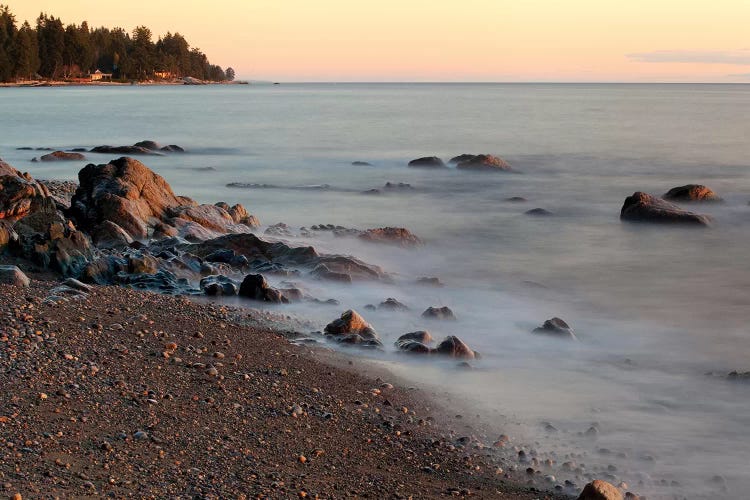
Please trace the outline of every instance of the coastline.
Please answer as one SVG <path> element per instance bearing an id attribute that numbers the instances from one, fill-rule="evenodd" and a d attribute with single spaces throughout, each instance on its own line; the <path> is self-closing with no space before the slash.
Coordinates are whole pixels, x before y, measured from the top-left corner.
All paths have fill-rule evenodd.
<path id="1" fill-rule="evenodd" d="M 202 81 L 202 83 L 187 83 L 181 80 L 158 81 L 128 82 L 94 81 L 89 82 L 73 81 L 63 81 L 59 80 L 53 81 L 30 81 L 7 83 L 0 83 L 0 88 L 36 88 L 59 87 L 94 87 L 147 86 L 180 86 L 184 85 L 191 86 L 216 85 L 249 85 L 250 83 L 245 81 L 219 82 Z"/>
<path id="2" fill-rule="evenodd" d="M 0 286 L 8 326 L 3 328 L 2 380 L 4 388 L 0 432 L 6 449 L 2 467 L 5 492 L 24 495 L 201 495 L 205 498 L 254 496 L 320 498 L 345 496 L 415 498 L 450 496 L 516 499 L 563 498 L 522 484 L 520 479 L 498 472 L 499 464 L 464 436 L 468 423 L 453 429 L 444 422 L 444 414 L 421 391 L 407 389 L 376 367 L 326 350 L 291 344 L 280 331 L 240 325 L 239 315 L 263 322 L 255 311 L 114 287 L 92 287 L 85 295 L 56 301 L 47 300 L 59 284 L 50 275 L 30 273 L 32 284 L 22 295 L 9 286 Z"/>

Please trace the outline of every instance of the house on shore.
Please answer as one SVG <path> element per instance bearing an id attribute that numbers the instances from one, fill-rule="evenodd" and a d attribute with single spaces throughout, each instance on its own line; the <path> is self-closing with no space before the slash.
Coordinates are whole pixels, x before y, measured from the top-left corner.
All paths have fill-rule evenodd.
<path id="1" fill-rule="evenodd" d="M 112 73 L 102 73 L 98 68 L 94 73 L 90 74 L 90 81 L 94 82 L 95 81 L 112 81 Z"/>

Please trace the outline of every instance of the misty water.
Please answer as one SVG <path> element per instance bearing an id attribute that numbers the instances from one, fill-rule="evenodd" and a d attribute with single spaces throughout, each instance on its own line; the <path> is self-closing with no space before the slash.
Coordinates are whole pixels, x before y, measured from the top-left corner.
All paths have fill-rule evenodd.
<path id="1" fill-rule="evenodd" d="M 35 151 L 18 151 L 18 146 L 67 148 L 130 144 L 145 139 L 184 146 L 189 154 L 141 159 L 169 181 L 176 192 L 206 202 L 242 203 L 266 225 L 284 222 L 294 229 L 320 223 L 359 228 L 404 226 L 426 241 L 425 247 L 411 250 L 369 244 L 324 233 L 290 242 L 315 246 L 319 251 L 351 254 L 394 274 L 394 283 L 340 285 L 299 278 L 313 296 L 340 300 L 340 307 L 306 304 L 284 306 L 281 311 L 308 318 L 321 328 L 349 307 L 361 312 L 389 345 L 402 333 L 426 328 L 438 338 L 455 333 L 484 356 L 472 370 L 457 370 L 454 362 L 425 362 L 388 353 L 372 355 L 397 373 L 443 397 L 454 394 L 511 439 L 511 443 L 561 462 L 584 464 L 588 475 L 625 482 L 650 498 L 741 498 L 749 491 L 750 383 L 730 382 L 723 377 L 732 370 L 750 371 L 750 268 L 747 257 L 750 224 L 750 87 L 739 85 L 491 85 L 304 84 L 253 86 L 0 89 L 0 158 L 39 178 L 75 179 L 83 163 L 31 164 Z M 707 184 L 726 202 L 689 208 L 715 217 L 714 227 L 702 229 L 620 223 L 619 212 L 625 197 L 638 190 L 660 195 L 673 187 L 690 183 Z M 515 173 L 490 173 L 406 168 L 412 158 L 436 155 L 446 159 L 462 153 L 493 153 L 511 163 Z M 572 325 L 579 342 L 568 342 L 529 333 L 554 315 Z M 448 305 L 459 319 L 451 323 L 430 323 L 419 316 L 426 307 Z M 412 308 L 406 312 L 365 311 L 364 304 L 376 304 L 391 296 Z M 409 183 L 414 189 L 371 195 L 361 193 L 389 182 Z M 446 286 L 432 289 L 414 285 L 417 276 L 437 276 Z M 523 212 L 540 206 L 554 216 L 530 217 Z M 551 468 L 559 483 L 576 474 Z M 90 161 L 105 164 L 111 156 L 88 154 Z M 594 423 L 599 431 L 595 439 L 583 435 Z M 526 197 L 526 203 L 509 203 L 507 197 Z M 353 161 L 369 161 L 373 166 L 352 166 Z M 243 188 L 226 187 L 234 182 L 248 184 Z"/>

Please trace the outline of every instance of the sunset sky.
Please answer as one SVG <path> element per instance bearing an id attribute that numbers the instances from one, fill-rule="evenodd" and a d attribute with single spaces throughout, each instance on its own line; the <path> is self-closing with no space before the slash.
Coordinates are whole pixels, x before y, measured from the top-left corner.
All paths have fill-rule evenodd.
<path id="1" fill-rule="evenodd" d="M 128 30 L 143 23 L 158 35 L 179 30 L 193 45 L 204 51 L 215 64 L 234 67 L 239 77 L 263 80 L 294 81 L 684 81 L 750 82 L 750 0 L 377 0 L 0 0 L 11 8 L 19 20 L 33 22 L 41 11 L 62 18 L 65 23 L 88 21 L 91 26 L 120 26 Z"/>

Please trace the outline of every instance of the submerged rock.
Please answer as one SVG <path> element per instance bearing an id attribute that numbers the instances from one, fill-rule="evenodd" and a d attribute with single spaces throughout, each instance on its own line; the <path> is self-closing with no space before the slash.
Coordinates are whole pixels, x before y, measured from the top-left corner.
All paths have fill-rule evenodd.
<path id="1" fill-rule="evenodd" d="M 439 278 L 435 277 L 418 277 L 415 283 L 419 285 L 425 286 L 438 287 L 443 287 L 444 285 Z"/>
<path id="2" fill-rule="evenodd" d="M 636 192 L 626 199 L 622 208 L 620 218 L 625 221 L 673 224 L 681 224 L 707 226 L 711 224 L 711 217 L 687 211 L 669 202 L 642 192 Z"/>
<path id="3" fill-rule="evenodd" d="M 681 202 L 719 202 L 723 201 L 717 194 L 705 185 L 690 184 L 670 189 L 663 197 L 666 200 Z"/>
<path id="4" fill-rule="evenodd" d="M 442 159 L 432 156 L 434 157 L 424 157 L 415 159 L 409 162 L 407 166 L 411 167 L 439 168 L 448 168 L 445 164 Z"/>
<path id="5" fill-rule="evenodd" d="M 103 145 L 92 148 L 89 152 L 104 154 L 115 154 L 138 155 L 160 155 L 160 153 L 141 146 L 117 146 Z"/>
<path id="6" fill-rule="evenodd" d="M 9 285 L 21 288 L 29 287 L 30 283 L 30 280 L 17 266 L 5 265 L 0 265 L 0 285 Z"/>
<path id="7" fill-rule="evenodd" d="M 497 171 L 499 172 L 511 170 L 511 166 L 501 158 L 487 154 L 479 154 L 459 162 L 455 168 L 463 170 L 486 171 Z"/>
<path id="8" fill-rule="evenodd" d="M 39 158 L 42 162 L 65 161 L 82 161 L 86 160 L 86 156 L 78 152 L 73 152 L 55 151 L 55 152 L 44 155 Z"/>
<path id="9" fill-rule="evenodd" d="M 534 329 L 531 333 L 550 335 L 561 338 L 576 340 L 576 337 L 571 327 L 563 320 L 557 317 L 545 321 L 543 325 Z"/>
<path id="10" fill-rule="evenodd" d="M 510 197 L 505 199 L 504 201 L 514 203 L 523 203 L 528 201 L 526 198 L 518 196 L 513 196 L 515 197 Z"/>
<path id="11" fill-rule="evenodd" d="M 389 227 L 369 229 L 357 236 L 362 240 L 370 242 L 396 245 L 404 247 L 413 247 L 423 245 L 423 241 L 408 230 L 404 228 Z"/>
<path id="12" fill-rule="evenodd" d="M 411 340 L 407 340 L 402 342 L 398 342 L 396 345 L 399 351 L 404 353 L 413 354 L 428 355 L 432 353 L 432 349 L 423 343 L 421 342 Z"/>
<path id="13" fill-rule="evenodd" d="M 388 298 L 379 304 L 378 308 L 381 309 L 393 310 L 404 311 L 409 310 L 409 307 L 394 298 Z"/>
<path id="14" fill-rule="evenodd" d="M 429 319 L 442 320 L 457 320 L 452 310 L 446 306 L 441 307 L 430 307 L 423 312 L 422 317 Z"/>
<path id="15" fill-rule="evenodd" d="M 372 166 L 372 164 L 368 162 L 362 161 L 354 161 L 350 164 L 353 166 Z"/>
<path id="16" fill-rule="evenodd" d="M 554 215 L 553 213 L 543 208 L 535 208 L 524 212 L 525 215 L 537 217 L 548 217 Z"/>
<path id="17" fill-rule="evenodd" d="M 456 164 L 472 160 L 478 155 L 472 154 L 461 154 L 450 159 L 448 163 L 455 164 Z"/>
<path id="18" fill-rule="evenodd" d="M 407 333 L 401 336 L 397 339 L 396 344 L 397 345 L 404 342 L 419 342 L 423 344 L 430 344 L 433 340 L 431 334 L 427 331 L 421 330 L 423 331 L 418 331 Z"/>
<path id="19" fill-rule="evenodd" d="M 615 486 L 607 482 L 600 480 L 594 480 L 594 481 L 586 485 L 577 500 L 623 500 L 623 494 Z"/>

